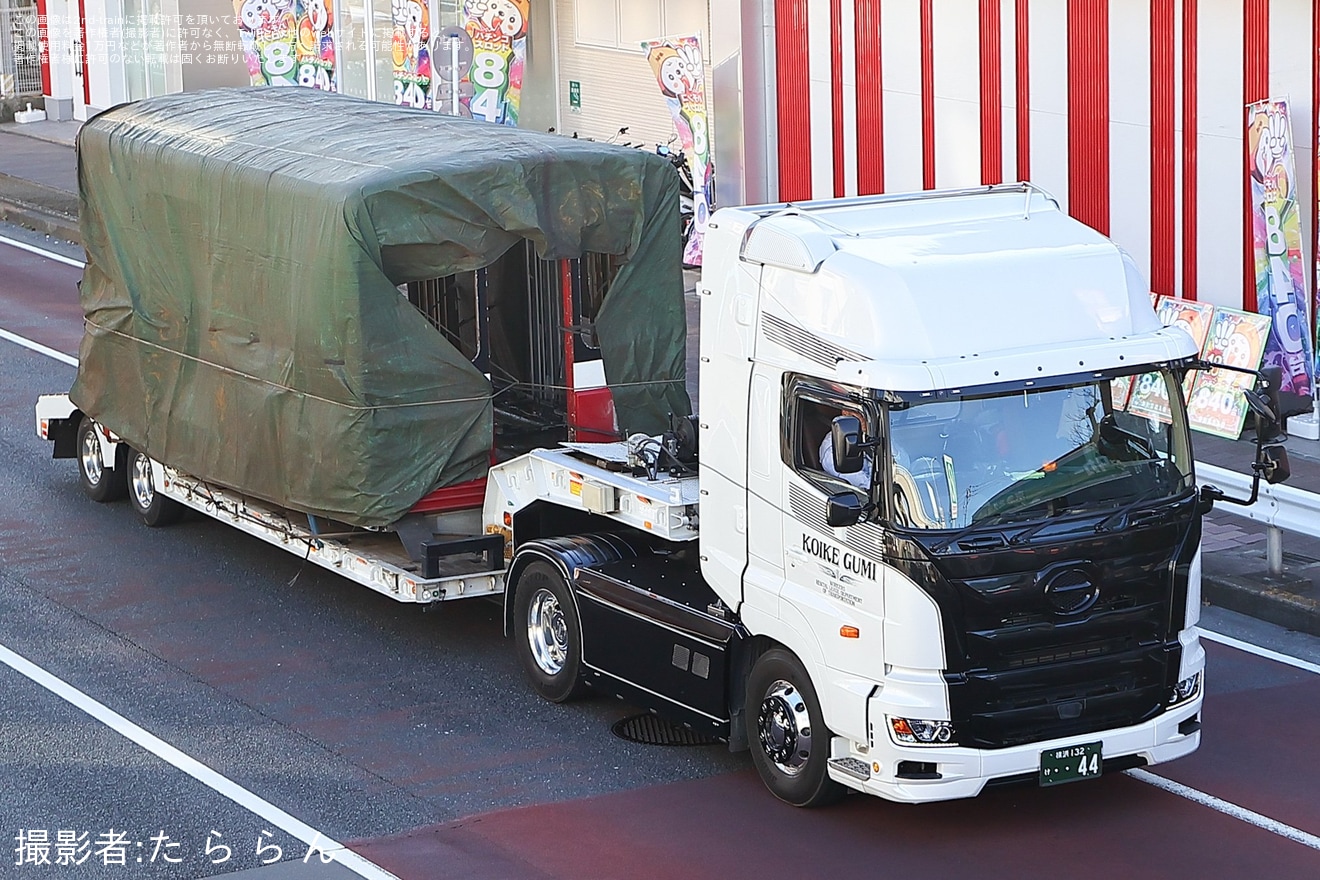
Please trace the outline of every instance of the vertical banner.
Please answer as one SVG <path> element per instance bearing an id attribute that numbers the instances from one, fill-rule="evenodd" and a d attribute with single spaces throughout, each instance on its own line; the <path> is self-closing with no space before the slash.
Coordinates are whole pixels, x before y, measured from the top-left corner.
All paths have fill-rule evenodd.
<path id="1" fill-rule="evenodd" d="M 645 41 L 642 45 L 668 106 L 687 160 L 692 186 L 692 222 L 685 241 L 683 262 L 688 265 L 699 266 L 702 262 L 703 239 L 711 209 L 715 171 L 711 159 L 708 121 L 704 87 L 704 68 L 699 35 L 683 37 Z"/>
<path id="2" fill-rule="evenodd" d="M 269 85 L 294 85 L 296 81 L 298 31 L 294 6 L 296 0 L 234 0 L 234 8 L 251 84 L 256 86 Z"/>
<path id="3" fill-rule="evenodd" d="M 333 30 L 332 0 L 301 0 L 299 7 L 296 81 L 299 85 L 329 91 L 338 91 L 336 75 L 336 49 Z"/>
<path id="4" fill-rule="evenodd" d="M 467 78 L 470 88 L 460 98 L 472 118 L 515 127 L 518 122 L 521 88 L 526 52 L 526 36 L 529 26 L 530 0 L 464 0 L 462 26 L 471 39 L 471 65 Z"/>
<path id="5" fill-rule="evenodd" d="M 431 68 L 429 44 L 430 34 L 429 11 L 425 0 L 391 0 L 393 77 L 394 83 L 394 101 L 396 105 L 419 108 L 431 108 Z"/>
<path id="6" fill-rule="evenodd" d="M 1263 364 L 1282 367 L 1281 405 L 1284 416 L 1311 412 L 1315 371 L 1312 355 L 1301 239 L 1300 206 L 1297 200 L 1295 165 L 1288 106 L 1285 100 L 1266 100 L 1247 106 L 1247 157 L 1251 196 L 1251 216 L 1258 311 L 1271 321 Z"/>
<path id="7" fill-rule="evenodd" d="M 1241 432 L 1248 406 L 1242 390 L 1252 388 L 1255 380 L 1251 375 L 1225 370 L 1197 371 L 1187 408 L 1190 426 L 1200 431 L 1236 440 Z M 1269 317 L 1225 308 L 1216 308 L 1203 352 L 1204 360 L 1255 370 L 1260 363 L 1271 334 L 1271 323 Z"/>

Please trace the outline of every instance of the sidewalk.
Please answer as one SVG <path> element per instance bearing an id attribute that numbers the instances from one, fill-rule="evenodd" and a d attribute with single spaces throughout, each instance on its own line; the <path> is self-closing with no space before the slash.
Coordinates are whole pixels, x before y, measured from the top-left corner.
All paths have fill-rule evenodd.
<path id="1" fill-rule="evenodd" d="M 1207 602 L 1297 630 L 1320 636 L 1320 540 L 1292 533 L 1286 534 L 1283 542 L 1285 570 L 1282 577 L 1269 577 L 1265 555 L 1266 529 L 1255 522 L 1226 512 L 1232 505 L 1220 504 L 1203 522 L 1203 598 Z M 78 207 L 76 165 L 73 146 L 79 123 L 0 124 L 0 218 L 78 243 Z M 1229 441 L 1198 433 L 1194 437 L 1197 460 L 1247 474 L 1255 451 L 1251 441 Z M 1320 442 L 1293 438 L 1288 445 L 1292 468 L 1291 486 L 1310 492 L 1320 492 Z M 689 335 L 689 344 L 696 345 L 695 327 Z"/>
<path id="2" fill-rule="evenodd" d="M 0 219 L 36 230 L 64 240 L 79 243 L 76 163 L 73 146 L 80 123 L 43 121 L 25 124 L 11 123 L 0 125 Z"/>

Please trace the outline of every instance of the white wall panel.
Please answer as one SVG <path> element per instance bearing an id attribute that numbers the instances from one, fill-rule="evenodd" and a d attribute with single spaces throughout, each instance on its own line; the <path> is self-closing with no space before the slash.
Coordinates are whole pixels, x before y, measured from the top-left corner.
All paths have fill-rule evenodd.
<path id="1" fill-rule="evenodd" d="M 1049 1 L 1032 3 L 1029 12 L 1031 174 L 1033 181 L 1056 197 L 1065 211 L 1068 203 L 1067 48 L 1067 3 Z"/>
<path id="2" fill-rule="evenodd" d="M 882 75 L 884 91 L 884 149 L 885 191 L 902 192 L 920 190 L 922 186 L 922 153 L 920 49 L 921 44 L 919 0 L 886 0 L 882 10 Z"/>
<path id="3" fill-rule="evenodd" d="M 1151 276 L 1151 217 L 1150 10 L 1149 0 L 1111 0 L 1109 20 L 1110 192 L 1110 235 L 1132 255 L 1148 284 Z"/>
<path id="4" fill-rule="evenodd" d="M 833 196 L 833 129 L 830 4 L 821 0 L 808 3 L 809 58 L 808 87 L 812 117 L 811 130 L 812 185 L 811 191 L 814 198 L 829 198 Z"/>
<path id="5" fill-rule="evenodd" d="M 1245 167 L 1242 141 L 1245 124 L 1242 79 L 1242 0 L 1203 0 L 1199 7 L 1198 83 L 1197 242 L 1198 300 L 1240 308 L 1242 303 L 1243 255 L 1243 184 Z"/>
<path id="6" fill-rule="evenodd" d="M 943 0 L 934 6 L 935 157 L 936 185 L 941 188 L 978 185 L 980 181 L 979 58 L 979 0 Z"/>
<path id="7" fill-rule="evenodd" d="M 1048 190 L 1068 211 L 1068 5 L 1063 3 L 1032 3 L 1028 24 L 1031 95 L 1031 182 Z"/>
<path id="8" fill-rule="evenodd" d="M 854 4 L 845 1 L 842 5 L 842 64 L 841 77 L 843 85 L 843 146 L 846 196 L 855 196 L 858 192 L 857 112 L 857 77 Z"/>

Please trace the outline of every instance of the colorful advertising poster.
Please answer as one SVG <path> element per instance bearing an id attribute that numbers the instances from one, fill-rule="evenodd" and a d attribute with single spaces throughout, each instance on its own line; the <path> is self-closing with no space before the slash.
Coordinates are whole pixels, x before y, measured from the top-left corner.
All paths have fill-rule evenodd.
<path id="1" fill-rule="evenodd" d="M 1242 389 L 1253 387 L 1253 375 L 1225 370 L 1197 371 L 1194 385 L 1188 400 L 1189 422 L 1194 429 L 1230 439 L 1238 439 L 1248 408 Z M 1271 325 L 1269 317 L 1230 309 L 1217 308 L 1203 353 L 1204 360 L 1252 369 L 1258 368 L 1265 353 Z"/>
<path id="2" fill-rule="evenodd" d="M 526 56 L 526 37 L 529 26 L 530 0 L 464 0 L 462 26 L 471 39 L 471 65 L 466 79 L 469 86 L 461 95 L 462 103 L 471 117 L 493 123 L 516 126 L 518 122 L 521 88 Z"/>
<path id="3" fill-rule="evenodd" d="M 296 85 L 298 28 L 294 0 L 234 0 L 234 7 L 251 84 L 256 86 L 269 85 Z"/>
<path id="4" fill-rule="evenodd" d="M 299 0 L 297 21 L 298 31 L 296 80 L 298 85 L 329 91 L 337 91 L 336 66 L 336 49 L 333 28 L 332 0 Z"/>
<path id="5" fill-rule="evenodd" d="M 683 262 L 688 265 L 699 266 L 702 262 L 703 239 L 712 206 L 714 169 L 711 160 L 708 123 L 704 85 L 704 67 L 699 36 L 693 36 L 645 41 L 642 45 L 671 113 L 682 147 L 685 152 L 692 183 L 692 228 L 685 241 Z"/>
<path id="6" fill-rule="evenodd" d="M 1164 326 L 1179 326 L 1189 334 L 1200 350 L 1204 351 L 1211 328 L 1215 310 L 1212 305 L 1169 297 L 1162 297 L 1157 304 L 1157 314 Z M 1166 387 L 1159 374 L 1152 373 L 1137 378 L 1128 405 L 1129 412 L 1167 423 L 1171 419 Z M 1184 393 L 1190 393 L 1190 386 L 1184 386 Z"/>
<path id="7" fill-rule="evenodd" d="M 391 0 L 394 101 L 396 105 L 419 108 L 430 108 L 431 82 L 431 66 L 429 46 L 430 34 L 429 12 L 425 0 Z"/>
<path id="8" fill-rule="evenodd" d="M 1263 364 L 1282 367 L 1281 405 L 1284 416 L 1311 412 L 1315 372 L 1312 356 L 1301 237 L 1300 208 L 1297 198 L 1295 165 L 1288 106 L 1285 100 L 1267 100 L 1247 106 L 1247 156 L 1251 198 L 1251 217 L 1256 283 L 1257 311 L 1271 320 Z"/>

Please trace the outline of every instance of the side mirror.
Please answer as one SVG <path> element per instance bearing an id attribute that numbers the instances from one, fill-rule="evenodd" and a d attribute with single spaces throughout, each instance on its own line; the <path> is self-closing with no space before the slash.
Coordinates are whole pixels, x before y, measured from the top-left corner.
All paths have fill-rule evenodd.
<path id="1" fill-rule="evenodd" d="M 1265 381 L 1258 383 L 1256 389 L 1243 391 L 1244 396 L 1255 417 L 1255 429 L 1258 444 L 1271 445 L 1284 442 L 1288 437 L 1278 414 L 1281 410 L 1279 392 L 1282 382 L 1282 368 L 1277 366 L 1264 367 L 1260 372 Z"/>
<path id="2" fill-rule="evenodd" d="M 834 417 L 831 424 L 832 448 L 835 470 L 841 474 L 857 473 L 863 468 L 863 456 L 861 428 L 860 420 L 853 416 L 841 416 Z"/>
<path id="3" fill-rule="evenodd" d="M 1277 484 L 1286 481 L 1290 476 L 1290 465 L 1287 451 L 1282 445 L 1262 448 L 1258 468 L 1268 484 Z"/>
<path id="4" fill-rule="evenodd" d="M 851 526 L 859 522 L 864 512 L 864 506 L 862 501 L 856 493 L 846 491 L 829 496 L 826 500 L 827 510 L 827 524 L 834 528 Z"/>
<path id="5" fill-rule="evenodd" d="M 1278 414 L 1281 410 L 1278 392 L 1282 381 L 1282 368 L 1275 366 L 1263 368 L 1258 374 L 1259 379 L 1255 389 L 1244 389 L 1242 393 L 1254 416 L 1256 453 L 1252 466 L 1251 494 L 1246 500 L 1228 496 L 1216 488 L 1208 486 L 1202 487 L 1202 512 L 1206 512 L 1215 501 L 1223 501 L 1236 504 L 1251 505 L 1257 500 L 1261 478 L 1270 484 L 1281 483 L 1290 477 L 1290 465 L 1288 455 L 1283 445 L 1287 438 L 1283 421 Z M 1239 368 L 1229 368 L 1245 372 L 1254 372 Z"/>

